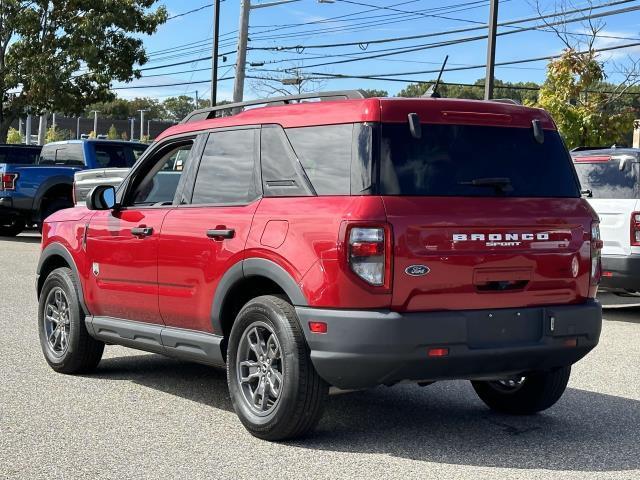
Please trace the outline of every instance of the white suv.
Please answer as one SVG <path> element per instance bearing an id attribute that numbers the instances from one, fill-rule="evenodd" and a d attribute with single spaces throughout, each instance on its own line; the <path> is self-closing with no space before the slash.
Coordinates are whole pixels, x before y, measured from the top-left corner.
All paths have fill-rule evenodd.
<path id="1" fill-rule="evenodd" d="M 584 193 L 600 218 L 600 228 L 604 246 L 602 253 L 603 274 L 601 284 L 601 289 L 620 294 L 640 293 L 640 149 L 614 147 L 608 148 L 575 148 L 571 153 Z"/>

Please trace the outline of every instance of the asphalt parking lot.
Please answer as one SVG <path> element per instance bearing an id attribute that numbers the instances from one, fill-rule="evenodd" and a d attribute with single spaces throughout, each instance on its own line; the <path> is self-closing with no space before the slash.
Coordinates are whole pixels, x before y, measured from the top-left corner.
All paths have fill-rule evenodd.
<path id="1" fill-rule="evenodd" d="M 445 382 L 422 388 L 410 385 L 332 396 L 316 434 L 304 440 L 275 445 L 255 439 L 244 430 L 231 408 L 223 371 L 118 347 L 109 347 L 96 373 L 77 377 L 58 375 L 48 368 L 41 354 L 36 329 L 37 307 L 34 290 L 34 276 L 39 250 L 39 236 L 26 233 L 14 239 L 0 239 L 1 296 L 0 314 L 0 478 L 302 478 L 538 479 L 543 478 L 582 479 L 640 479 L 640 305 L 607 309 L 600 346 L 574 368 L 570 386 L 561 401 L 552 409 L 537 416 L 517 418 L 490 413 L 475 395 L 468 382 Z"/>

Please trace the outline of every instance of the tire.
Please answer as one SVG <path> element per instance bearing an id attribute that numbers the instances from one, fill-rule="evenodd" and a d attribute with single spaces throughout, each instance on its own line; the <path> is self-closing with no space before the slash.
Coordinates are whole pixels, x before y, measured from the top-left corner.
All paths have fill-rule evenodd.
<path id="1" fill-rule="evenodd" d="M 547 409 L 555 404 L 564 393 L 570 377 L 571 367 L 567 366 L 550 371 L 533 373 L 521 379 L 520 382 L 504 381 L 472 381 L 473 387 L 480 398 L 490 409 L 500 412 L 517 415 L 530 415 Z"/>
<path id="2" fill-rule="evenodd" d="M 43 199 L 43 205 L 41 205 L 41 224 L 49 216 L 58 211 L 66 208 L 70 208 L 74 206 L 72 200 L 64 198 L 55 198 L 49 201 Z"/>
<path id="3" fill-rule="evenodd" d="M 64 267 L 56 269 L 49 274 L 45 281 L 39 298 L 38 325 L 39 336 L 42 350 L 46 360 L 53 370 L 60 373 L 71 374 L 84 373 L 95 369 L 101 359 L 104 348 L 104 343 L 94 339 L 89 334 L 85 325 L 85 315 L 80 305 L 77 281 L 69 268 Z M 50 318 L 59 318 L 62 313 L 63 323 L 51 321 Z"/>
<path id="4" fill-rule="evenodd" d="M 231 399 L 234 409 L 244 426 L 252 435 L 265 440 L 278 441 L 302 436 L 313 429 L 321 418 L 328 391 L 328 384 L 319 377 L 310 360 L 308 348 L 294 309 L 290 303 L 279 297 L 269 295 L 255 298 L 246 304 L 237 316 L 230 335 L 227 356 L 227 378 Z M 264 389 L 260 395 L 260 384 L 263 380 Z M 241 375 L 252 380 L 242 382 Z M 259 353 L 263 353 L 263 363 L 259 357 Z M 278 373 L 281 379 L 278 383 Z"/>
<path id="5" fill-rule="evenodd" d="M 11 237 L 15 237 L 24 230 L 25 224 L 24 220 L 19 218 L 15 218 L 1 223 L 0 226 L 0 236 Z"/>

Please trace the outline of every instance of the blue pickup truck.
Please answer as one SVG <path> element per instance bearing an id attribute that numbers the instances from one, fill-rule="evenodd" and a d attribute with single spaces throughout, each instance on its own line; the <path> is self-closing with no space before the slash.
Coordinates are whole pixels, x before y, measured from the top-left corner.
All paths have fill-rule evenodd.
<path id="1" fill-rule="evenodd" d="M 56 211 L 73 206 L 73 181 L 75 172 L 86 169 L 126 168 L 131 167 L 144 151 L 148 145 L 133 142 L 86 139 L 50 143 L 44 146 L 36 163 L 34 165 L 14 163 L 8 158 L 7 163 L 0 163 L 0 174 L 3 182 L 0 191 L 0 236 L 14 236 L 21 232 L 27 225 L 39 225 L 47 217 Z"/>

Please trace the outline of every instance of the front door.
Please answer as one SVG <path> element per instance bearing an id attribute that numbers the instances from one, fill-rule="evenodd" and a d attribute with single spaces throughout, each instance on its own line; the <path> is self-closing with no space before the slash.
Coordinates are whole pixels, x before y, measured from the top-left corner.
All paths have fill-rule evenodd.
<path id="1" fill-rule="evenodd" d="M 159 147 L 138 166 L 125 186 L 120 200 L 120 206 L 110 211 L 99 211 L 92 218 L 88 228 L 86 241 L 88 278 L 86 296 L 87 305 L 93 315 L 117 318 L 158 324 L 162 323 L 158 306 L 158 246 L 160 233 L 165 216 L 174 208 L 182 173 L 182 163 L 179 168 L 176 159 L 191 149 L 193 139 L 186 139 L 179 142 Z"/>

